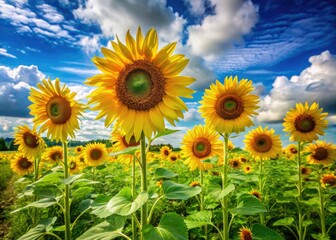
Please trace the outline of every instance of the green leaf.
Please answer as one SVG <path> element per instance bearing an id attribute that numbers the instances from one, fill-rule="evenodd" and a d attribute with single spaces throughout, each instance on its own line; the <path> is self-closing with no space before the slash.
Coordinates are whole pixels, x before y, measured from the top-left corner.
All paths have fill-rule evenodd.
<path id="1" fill-rule="evenodd" d="M 10 213 L 15 213 L 29 207 L 44 208 L 46 208 L 53 205 L 57 203 L 56 199 L 54 198 L 44 198 L 42 199 L 38 199 L 40 200 L 31 203 L 21 208 L 15 210 Z"/>
<path id="2" fill-rule="evenodd" d="M 274 226 L 291 226 L 293 223 L 294 222 L 294 218 L 290 217 L 286 218 L 280 219 L 274 222 L 273 225 Z"/>
<path id="3" fill-rule="evenodd" d="M 151 141 L 152 141 L 160 137 L 168 135 L 179 131 L 180 130 L 176 130 L 168 129 L 166 127 L 166 129 L 157 133 Z"/>
<path id="4" fill-rule="evenodd" d="M 220 185 L 215 183 L 211 183 L 209 187 L 209 193 L 214 199 L 219 200 L 226 196 L 230 193 L 235 190 L 235 186 L 232 184 L 227 185 L 225 189 L 223 191 Z"/>
<path id="5" fill-rule="evenodd" d="M 217 156 L 213 156 L 213 157 L 206 159 L 201 162 L 206 163 L 208 163 L 216 165 L 218 163 L 219 157 Z"/>
<path id="6" fill-rule="evenodd" d="M 169 181 L 164 181 L 162 184 L 163 193 L 167 199 L 173 199 L 186 200 L 190 198 L 191 197 L 198 195 L 202 190 L 202 188 L 198 186 L 194 187 L 188 186 L 189 185 L 180 184 Z"/>
<path id="7" fill-rule="evenodd" d="M 56 185 L 43 185 L 41 186 L 35 186 L 33 193 L 33 194 L 39 198 L 52 198 L 50 197 L 56 198 L 61 191 L 59 189 Z"/>
<path id="8" fill-rule="evenodd" d="M 266 212 L 268 212 L 267 211 L 262 203 L 255 197 L 251 195 L 247 194 L 244 194 L 240 196 L 239 202 L 237 208 L 232 209 L 230 210 L 232 214 L 243 215 L 253 215 L 257 213 Z"/>
<path id="9" fill-rule="evenodd" d="M 284 239 L 280 234 L 273 230 L 267 227 L 260 224 L 256 224 L 252 226 L 252 228 L 253 240 L 284 240 Z"/>
<path id="10" fill-rule="evenodd" d="M 104 218 L 108 217 L 112 215 L 106 208 L 107 203 L 108 203 L 111 198 L 110 196 L 102 195 L 98 195 L 97 197 L 92 204 L 92 209 L 93 209 L 91 213 L 95 215 L 100 218 Z"/>
<path id="11" fill-rule="evenodd" d="M 171 171 L 164 168 L 157 168 L 156 170 L 155 168 L 154 174 L 154 178 L 157 179 L 169 179 L 174 177 L 178 175 L 177 174 Z"/>
<path id="12" fill-rule="evenodd" d="M 51 218 L 41 219 L 37 225 L 37 226 L 29 230 L 29 231 L 19 238 L 17 239 L 20 240 L 33 240 L 38 239 L 44 235 L 49 231 L 51 230 L 52 226 L 55 222 L 57 218 L 55 217 L 53 218 Z"/>
<path id="13" fill-rule="evenodd" d="M 186 224 L 188 229 L 196 228 L 201 227 L 206 225 L 210 225 L 213 223 L 211 222 L 212 216 L 212 212 L 210 211 L 200 211 L 188 216 L 184 221 Z"/>
<path id="14" fill-rule="evenodd" d="M 93 200 L 91 199 L 85 199 L 83 200 L 82 200 L 78 207 L 78 210 L 82 212 L 88 209 L 89 207 L 90 209 L 93 202 Z"/>
<path id="15" fill-rule="evenodd" d="M 132 195 L 132 190 L 129 188 L 123 188 L 119 193 L 110 200 L 106 206 L 106 208 L 110 213 L 125 216 L 131 215 L 144 205 L 147 202 L 148 198 L 148 192 L 142 192 L 138 195 L 134 201 L 133 202 Z"/>
<path id="16" fill-rule="evenodd" d="M 162 216 L 162 217 L 158 226 L 156 227 L 155 227 L 151 225 L 146 225 L 143 229 L 142 231 L 144 239 L 149 240 L 187 240 L 188 238 L 188 230 L 186 225 L 182 217 L 175 213 L 167 213 Z"/>
<path id="17" fill-rule="evenodd" d="M 73 175 L 63 180 L 63 183 L 66 184 L 70 184 L 77 180 L 78 179 L 82 176 L 83 176 L 83 173 L 79 174 Z"/>
<path id="18" fill-rule="evenodd" d="M 134 147 L 129 147 L 123 150 L 118 152 L 110 153 L 109 156 L 117 156 L 123 154 L 134 154 L 140 147 L 141 146 L 136 146 Z"/>
<path id="19" fill-rule="evenodd" d="M 236 148 L 235 148 L 229 151 L 231 153 L 235 153 L 244 151 L 240 148 L 238 147 Z"/>
<path id="20" fill-rule="evenodd" d="M 118 237 L 122 236 L 121 232 L 124 227 L 126 221 L 126 217 L 115 215 L 114 215 L 110 217 L 105 221 L 94 226 L 85 232 L 79 237 L 78 236 L 77 240 L 107 240 L 114 239 Z"/>

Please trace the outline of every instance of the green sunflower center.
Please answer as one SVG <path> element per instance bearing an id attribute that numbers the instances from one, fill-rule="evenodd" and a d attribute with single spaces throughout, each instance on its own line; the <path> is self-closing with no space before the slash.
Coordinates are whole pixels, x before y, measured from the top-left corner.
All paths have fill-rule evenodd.
<path id="1" fill-rule="evenodd" d="M 69 165 L 69 168 L 72 170 L 76 169 L 76 163 L 72 161 L 71 161 Z"/>
<path id="2" fill-rule="evenodd" d="M 71 108 L 70 104 L 68 100 L 62 97 L 58 96 L 53 96 L 55 97 L 50 98 L 46 105 L 46 111 L 48 116 L 53 123 L 58 124 L 63 124 L 69 120 L 71 116 Z"/>
<path id="3" fill-rule="evenodd" d="M 23 138 L 25 145 L 29 147 L 30 148 L 36 148 L 38 145 L 38 141 L 37 137 L 33 134 L 29 132 L 25 132 L 23 135 Z"/>
<path id="4" fill-rule="evenodd" d="M 32 162 L 29 161 L 26 157 L 22 157 L 19 161 L 19 165 L 21 169 L 28 169 L 32 166 Z"/>
<path id="5" fill-rule="evenodd" d="M 217 100 L 215 108 L 218 115 L 224 119 L 232 120 L 237 118 L 243 113 L 244 109 L 243 103 L 241 98 L 239 96 L 233 95 L 223 95 Z"/>
<path id="6" fill-rule="evenodd" d="M 144 111 L 156 106 L 162 99 L 165 94 L 165 79 L 161 70 L 152 63 L 148 61 L 144 60 L 138 60 L 130 64 L 126 65 L 124 69 L 120 71 L 117 81 L 116 88 L 116 94 L 120 101 L 130 109 L 132 109 Z"/>
<path id="7" fill-rule="evenodd" d="M 198 138 L 193 142 L 192 149 L 194 155 L 199 158 L 203 158 L 209 156 L 209 155 L 211 152 L 211 144 L 208 139 L 201 137 L 199 138 Z"/>
<path id="8" fill-rule="evenodd" d="M 93 160 L 99 160 L 102 156 L 102 151 L 99 149 L 92 149 L 90 152 L 90 158 Z"/>
<path id="9" fill-rule="evenodd" d="M 271 137 L 265 134 L 262 134 L 258 135 L 254 138 L 253 147 L 256 152 L 260 152 L 264 153 L 269 151 L 272 147 L 272 141 Z"/>
<path id="10" fill-rule="evenodd" d="M 316 147 L 315 153 L 312 155 L 314 159 L 319 160 L 317 161 L 321 161 L 327 159 L 329 154 L 327 149 L 326 149 L 322 147 L 318 147 L 317 149 Z"/>
<path id="11" fill-rule="evenodd" d="M 297 131 L 304 133 L 310 132 L 313 131 L 316 125 L 315 119 L 310 115 L 306 114 L 305 114 L 298 116 L 295 120 L 294 125 Z"/>

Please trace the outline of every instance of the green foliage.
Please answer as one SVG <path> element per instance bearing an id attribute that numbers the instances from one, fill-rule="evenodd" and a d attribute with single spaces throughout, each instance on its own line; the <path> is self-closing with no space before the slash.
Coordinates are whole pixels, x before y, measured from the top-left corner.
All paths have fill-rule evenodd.
<path id="1" fill-rule="evenodd" d="M 5 140 L 2 136 L 0 139 L 0 151 L 8 151 L 8 148 Z"/>
<path id="2" fill-rule="evenodd" d="M 202 188 L 197 186 L 196 187 L 192 187 L 187 185 L 180 184 L 169 181 L 164 181 L 162 185 L 162 187 L 164 195 L 167 199 L 171 199 L 186 200 L 190 198 L 199 194 L 202 190 Z"/>

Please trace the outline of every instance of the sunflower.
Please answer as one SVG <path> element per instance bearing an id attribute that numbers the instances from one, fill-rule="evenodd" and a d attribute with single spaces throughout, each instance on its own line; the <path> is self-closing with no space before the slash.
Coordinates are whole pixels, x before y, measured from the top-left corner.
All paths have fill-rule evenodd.
<path id="1" fill-rule="evenodd" d="M 258 109 L 257 103 L 259 102 L 258 96 L 249 93 L 253 90 L 252 81 L 250 80 L 242 79 L 239 83 L 237 75 L 235 78 L 230 77 L 226 77 L 223 84 L 218 81 L 210 86 L 210 89 L 206 89 L 203 98 L 200 102 L 201 103 L 200 110 L 202 116 L 205 120 L 206 124 L 214 127 L 217 132 L 224 133 L 230 133 L 234 132 L 238 133 L 244 131 L 245 127 L 253 126 L 253 123 L 250 117 L 257 114 L 254 110 Z"/>
<path id="2" fill-rule="evenodd" d="M 336 176 L 333 174 L 324 174 L 321 179 L 320 182 L 321 180 L 321 185 L 323 188 L 330 187 L 335 187 L 336 185 Z"/>
<path id="3" fill-rule="evenodd" d="M 245 173 L 251 173 L 252 171 L 252 167 L 249 165 L 245 165 L 243 169 Z"/>
<path id="4" fill-rule="evenodd" d="M 324 130 L 327 126 L 328 122 L 325 118 L 327 117 L 328 113 L 322 113 L 323 109 L 319 109 L 319 105 L 317 103 L 313 103 L 310 107 L 307 102 L 303 105 L 302 103 L 297 103 L 295 109 L 293 108 L 289 111 L 284 119 L 283 127 L 284 125 L 284 131 L 291 135 L 291 140 L 296 141 L 306 141 L 311 142 L 318 139 L 318 135 L 324 135 Z"/>
<path id="5" fill-rule="evenodd" d="M 282 151 L 281 143 L 279 135 L 274 135 L 274 129 L 270 129 L 269 131 L 267 126 L 264 130 L 260 125 L 258 128 L 252 130 L 246 135 L 244 140 L 246 147 L 246 148 L 250 153 L 252 156 L 262 160 L 270 158 L 276 158 L 278 153 L 279 155 Z"/>
<path id="6" fill-rule="evenodd" d="M 30 114 L 34 116 L 33 121 L 36 127 L 41 125 L 40 132 L 47 131 L 47 138 L 51 136 L 51 140 L 62 141 L 66 141 L 68 136 L 75 138 L 75 130 L 79 129 L 78 116 L 82 116 L 82 112 L 84 109 L 84 105 L 80 104 L 74 100 L 76 93 L 71 91 L 64 85 L 61 88 L 59 79 L 58 78 L 54 81 L 43 79 L 42 83 L 37 85 L 38 89 L 31 88 L 29 99 L 32 103 L 28 108 L 30 109 Z"/>
<path id="7" fill-rule="evenodd" d="M 262 195 L 261 194 L 258 190 L 254 189 L 252 190 L 248 193 L 254 196 L 258 199 L 261 200 L 262 199 Z"/>
<path id="8" fill-rule="evenodd" d="M 11 167 L 14 172 L 22 176 L 30 173 L 33 172 L 34 168 L 34 165 L 32 161 L 21 153 L 18 153 L 11 161 Z"/>
<path id="9" fill-rule="evenodd" d="M 119 129 L 112 131 L 112 142 L 114 142 L 114 149 L 116 152 L 121 151 L 129 147 L 134 147 L 140 145 L 140 141 L 136 141 L 134 136 L 131 137 L 130 140 L 127 141 L 125 132 Z M 118 160 L 123 163 L 132 164 L 134 156 L 131 154 L 122 154 L 117 157 Z"/>
<path id="10" fill-rule="evenodd" d="M 252 234 L 252 233 L 251 229 L 250 229 L 246 227 L 241 227 L 243 228 L 240 228 L 239 234 L 240 240 L 251 240 L 253 239 Z"/>
<path id="11" fill-rule="evenodd" d="M 176 153 L 171 153 L 169 157 L 169 161 L 172 162 L 176 162 L 178 159 L 178 157 Z"/>
<path id="12" fill-rule="evenodd" d="M 39 155 L 38 154 L 42 153 L 45 147 L 45 145 L 44 141 L 40 136 L 35 130 L 35 129 L 32 130 L 26 125 L 22 126 L 18 126 L 17 131 L 15 134 L 15 145 L 19 145 L 18 150 L 19 151 L 29 158 L 33 159 L 37 157 Z"/>
<path id="13" fill-rule="evenodd" d="M 106 116 L 105 125 L 108 126 L 115 120 L 119 118 L 118 125 L 126 131 L 126 138 L 128 142 L 133 134 L 137 142 L 143 131 L 148 140 L 154 132 L 160 131 L 165 129 L 164 118 L 173 125 L 175 125 L 174 121 L 183 118 L 182 111 L 187 110 L 186 104 L 182 101 L 180 97 L 192 98 L 192 94 L 194 91 L 186 87 L 196 80 L 192 78 L 178 75 L 186 66 L 189 60 L 181 54 L 172 55 L 176 45 L 176 42 L 169 44 L 158 51 L 158 38 L 156 30 L 152 28 L 148 32 L 144 38 L 140 27 L 139 26 L 135 40 L 131 35 L 129 30 L 126 35 L 126 45 L 120 42 L 117 36 L 117 42 L 111 42 L 113 50 L 102 48 L 102 53 L 106 58 L 94 57 L 93 61 L 97 67 L 102 73 L 88 79 L 85 83 L 91 86 L 97 87 L 89 96 L 89 104 L 96 104 L 92 110 L 100 110 L 97 119 Z"/>
<path id="14" fill-rule="evenodd" d="M 310 175 L 311 171 L 312 171 L 311 168 L 306 167 L 302 166 L 301 169 L 301 174 L 306 176 Z"/>
<path id="15" fill-rule="evenodd" d="M 229 162 L 229 164 L 230 164 L 232 168 L 237 169 L 239 169 L 241 165 L 241 163 L 240 158 L 233 158 L 235 159 L 231 159 Z"/>
<path id="16" fill-rule="evenodd" d="M 83 153 L 84 147 L 82 146 L 76 146 L 74 150 L 77 155 L 79 155 Z"/>
<path id="17" fill-rule="evenodd" d="M 81 171 L 83 169 L 84 165 L 80 162 L 78 157 L 76 156 L 71 156 L 70 158 L 69 156 L 68 165 L 69 169 L 71 174 L 77 173 Z"/>
<path id="18" fill-rule="evenodd" d="M 235 146 L 231 141 L 230 139 L 228 142 L 228 149 L 231 150 L 235 148 Z"/>
<path id="19" fill-rule="evenodd" d="M 161 156 L 165 159 L 168 158 L 172 151 L 172 149 L 168 146 L 163 146 L 162 148 L 161 146 L 160 152 Z"/>
<path id="20" fill-rule="evenodd" d="M 84 156 L 85 156 L 85 162 L 86 162 L 91 166 L 97 166 L 101 164 L 106 160 L 108 155 L 107 152 L 105 144 L 99 143 L 91 143 L 87 145 L 86 144 Z"/>
<path id="21" fill-rule="evenodd" d="M 48 148 L 44 155 L 43 159 L 54 163 L 61 161 L 63 161 L 63 151 L 62 147 L 58 146 L 53 146 L 55 147 Z"/>
<path id="22" fill-rule="evenodd" d="M 219 135 L 215 131 L 211 129 L 201 125 L 197 125 L 192 129 L 188 130 L 182 141 L 181 152 L 184 158 L 186 158 L 185 163 L 188 164 L 191 170 L 195 170 L 197 168 L 201 170 L 205 170 L 211 168 L 212 168 L 212 164 L 206 163 L 201 162 L 214 156 L 222 156 L 223 150 L 223 144 L 219 139 Z"/>
<path id="23" fill-rule="evenodd" d="M 307 162 L 313 164 L 317 164 L 328 165 L 333 163 L 336 159 L 336 146 L 332 143 L 328 143 L 325 141 L 318 141 L 315 143 L 311 143 L 311 144 L 307 146 L 306 151 L 310 153 L 307 157 Z"/>
<path id="24" fill-rule="evenodd" d="M 188 185 L 192 187 L 201 186 L 201 183 L 197 181 L 193 181 Z"/>
<path id="25" fill-rule="evenodd" d="M 297 145 L 295 144 L 289 144 L 285 149 L 285 153 L 287 157 L 287 158 L 291 159 L 295 159 L 295 156 L 296 158 L 298 152 Z"/>

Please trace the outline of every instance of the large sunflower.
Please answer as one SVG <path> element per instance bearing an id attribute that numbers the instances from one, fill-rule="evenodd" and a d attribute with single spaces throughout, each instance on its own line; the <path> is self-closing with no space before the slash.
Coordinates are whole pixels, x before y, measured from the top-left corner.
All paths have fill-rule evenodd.
<path id="1" fill-rule="evenodd" d="M 63 161 L 63 151 L 62 147 L 58 146 L 54 146 L 47 149 L 45 153 L 43 155 L 43 159 L 52 163 L 58 163 L 59 161 Z"/>
<path id="2" fill-rule="evenodd" d="M 336 161 L 336 146 L 332 143 L 328 143 L 325 141 L 317 141 L 316 143 L 312 143 L 307 146 L 306 151 L 310 153 L 307 157 L 307 162 L 313 164 L 318 164 L 327 165 L 331 164 Z"/>
<path id="3" fill-rule="evenodd" d="M 260 125 L 258 128 L 252 130 L 246 135 L 244 140 L 246 147 L 247 151 L 249 151 L 252 156 L 258 159 L 265 160 L 263 159 L 275 158 L 282 152 L 282 148 L 280 139 L 279 135 L 275 135 L 274 133 L 274 129 L 270 129 L 269 131 L 267 126 L 264 130 Z"/>
<path id="4" fill-rule="evenodd" d="M 35 129 L 31 130 L 28 126 L 24 125 L 25 126 L 20 126 L 17 128 L 17 132 L 15 134 L 15 145 L 19 145 L 18 150 L 23 153 L 23 154 L 29 158 L 33 159 L 37 157 L 40 153 L 42 153 L 45 147 L 45 145 L 44 141 L 40 136 L 35 130 Z"/>
<path id="5" fill-rule="evenodd" d="M 130 140 L 128 141 L 126 140 L 126 136 L 125 132 L 119 129 L 112 132 L 112 141 L 114 144 L 114 150 L 117 152 L 121 151 L 129 147 L 134 147 L 140 145 L 140 141 L 136 141 L 134 136 L 131 136 Z M 122 154 L 117 157 L 118 161 L 122 162 L 123 163 L 132 164 L 134 156 L 131 154 Z"/>
<path id="6" fill-rule="evenodd" d="M 258 114 L 254 111 L 258 108 L 257 104 L 259 101 L 258 96 L 249 93 L 253 90 L 252 81 L 250 80 L 242 79 L 239 83 L 237 75 L 235 78 L 230 77 L 226 77 L 223 84 L 218 81 L 210 86 L 210 89 L 206 89 L 203 98 L 200 102 L 201 103 L 200 110 L 202 116 L 207 124 L 214 127 L 219 133 L 230 133 L 234 132 L 238 133 L 244 131 L 245 127 L 253 126 L 253 124 L 250 116 Z"/>
<path id="7" fill-rule="evenodd" d="M 177 76 L 186 66 L 189 60 L 181 54 L 172 55 L 176 45 L 175 42 L 169 44 L 158 51 L 158 37 L 155 29 L 150 29 L 144 38 L 140 28 L 138 28 L 135 40 L 128 31 L 126 35 L 126 46 L 118 40 L 112 43 L 113 50 L 102 48 L 102 53 L 106 58 L 94 57 L 93 61 L 97 67 L 102 73 L 87 79 L 86 84 L 97 87 L 89 96 L 90 98 L 89 104 L 96 104 L 92 110 L 100 110 L 97 119 L 106 116 L 105 125 L 109 126 L 114 120 L 118 119 L 118 125 L 125 130 L 127 142 L 134 135 L 137 142 L 142 132 L 150 139 L 152 133 L 165 129 L 164 119 L 174 125 L 174 121 L 183 118 L 182 110 L 187 110 L 187 107 L 180 97 L 192 98 L 193 90 L 185 87 L 195 81 L 193 78 L 185 76 Z"/>
<path id="8" fill-rule="evenodd" d="M 322 113 L 323 109 L 321 107 L 319 110 L 319 106 L 317 103 L 313 103 L 310 107 L 307 102 L 305 104 L 299 103 L 296 104 L 296 109 L 292 108 L 287 114 L 284 120 L 283 127 L 284 125 L 284 131 L 291 135 L 291 140 L 296 141 L 302 141 L 302 142 L 306 141 L 311 142 L 318 139 L 318 135 L 324 135 L 324 130 L 327 126 L 328 122 L 325 118 L 327 117 L 328 113 Z"/>
<path id="9" fill-rule="evenodd" d="M 14 172 L 22 176 L 27 174 L 33 172 L 34 168 L 34 165 L 32 161 L 21 153 L 18 153 L 11 161 L 11 167 Z"/>
<path id="10" fill-rule="evenodd" d="M 75 130 L 79 129 L 78 116 L 81 115 L 85 105 L 80 104 L 74 100 L 76 93 L 71 92 L 64 84 L 61 89 L 59 78 L 54 81 L 42 79 L 42 84 L 37 85 L 38 89 L 32 88 L 30 93 L 29 100 L 33 103 L 29 106 L 30 114 L 34 116 L 33 121 L 36 127 L 41 125 L 40 132 L 48 131 L 47 132 L 48 139 L 51 135 L 51 140 L 62 141 L 66 141 L 68 136 L 74 138 Z"/>
<path id="11" fill-rule="evenodd" d="M 188 130 L 182 141 L 181 152 L 184 158 L 186 158 L 185 163 L 188 164 L 191 170 L 195 170 L 197 168 L 201 170 L 205 170 L 211 168 L 213 164 L 205 163 L 201 162 L 214 156 L 222 156 L 223 152 L 223 143 L 219 139 L 219 135 L 215 131 L 211 129 L 201 125 L 197 125 L 192 129 Z"/>
<path id="12" fill-rule="evenodd" d="M 88 144 L 85 148 L 85 154 L 84 152 L 85 159 L 85 163 L 86 161 L 88 165 L 93 166 L 97 166 L 101 164 L 106 160 L 107 160 L 107 155 L 108 157 L 107 150 L 105 144 L 99 143 L 90 143 L 92 144 Z"/>

